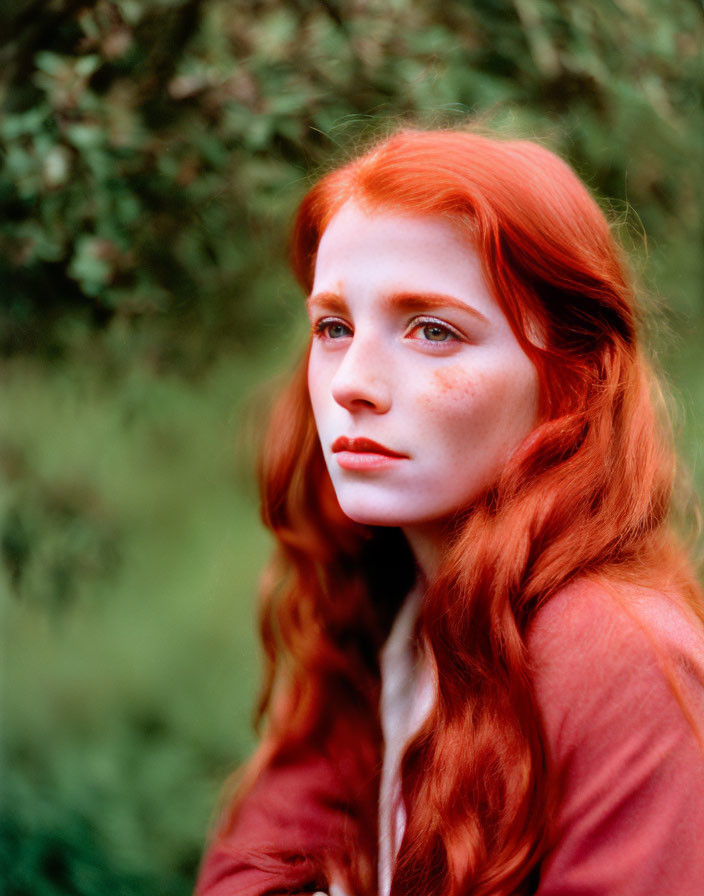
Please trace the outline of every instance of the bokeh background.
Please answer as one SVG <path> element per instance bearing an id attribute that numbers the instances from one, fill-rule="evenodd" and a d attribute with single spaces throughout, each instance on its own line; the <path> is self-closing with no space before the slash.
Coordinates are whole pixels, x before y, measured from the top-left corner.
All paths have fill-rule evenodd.
<path id="1" fill-rule="evenodd" d="M 257 517 L 253 466 L 255 434 L 271 390 L 262 384 L 287 371 L 305 334 L 300 297 L 284 262 L 292 212 L 317 169 L 348 154 L 360 139 L 401 122 L 460 124 L 476 116 L 508 133 L 539 137 L 568 158 L 603 202 L 629 250 L 647 300 L 651 350 L 673 386 L 681 450 L 702 491 L 701 445 L 704 432 L 703 159 L 704 8 L 699 0 L 295 0 L 7 0 L 0 7 L 0 620 L 2 630 L 0 880 L 7 896 L 189 894 L 220 785 L 253 745 L 250 714 L 258 678 L 254 615 L 257 575 L 269 547 Z"/>

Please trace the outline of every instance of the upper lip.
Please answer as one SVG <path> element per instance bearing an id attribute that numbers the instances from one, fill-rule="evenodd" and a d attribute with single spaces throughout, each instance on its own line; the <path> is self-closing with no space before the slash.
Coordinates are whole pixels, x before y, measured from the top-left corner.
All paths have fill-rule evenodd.
<path id="1" fill-rule="evenodd" d="M 384 446 L 379 443 L 365 437 L 349 438 L 345 436 L 340 436 L 334 442 L 332 446 L 332 452 L 348 451 L 359 453 L 372 453 L 384 455 L 392 457 L 407 457 L 407 455 L 402 454 Z"/>

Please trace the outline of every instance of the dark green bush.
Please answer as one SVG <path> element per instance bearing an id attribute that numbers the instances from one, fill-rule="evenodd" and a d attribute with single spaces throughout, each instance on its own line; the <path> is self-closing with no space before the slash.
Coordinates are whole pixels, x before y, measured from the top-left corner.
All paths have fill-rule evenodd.
<path id="1" fill-rule="evenodd" d="M 655 246 L 693 246 L 702 233 L 697 201 L 703 180 L 699 143 L 702 127 L 701 9 L 689 0 L 576 3 L 565 0 L 497 0 L 468 3 L 369 2 L 354 4 L 268 0 L 243 4 L 222 0 L 59 0 L 51 5 L 19 0 L 0 24 L 10 37 L 2 50 L 3 164 L 0 180 L 2 307 L 0 345 L 7 351 L 64 350 L 75 330 L 101 330 L 117 318 L 133 326 L 149 325 L 150 350 L 166 361 L 206 364 L 219 352 L 266 336 L 290 285 L 280 271 L 288 217 L 309 172 L 366 125 L 412 118 L 460 123 L 478 112 L 498 123 L 551 139 L 600 193 L 634 208 Z M 658 258 L 660 280 L 676 302 L 691 309 L 695 254 L 682 251 L 673 266 Z"/>

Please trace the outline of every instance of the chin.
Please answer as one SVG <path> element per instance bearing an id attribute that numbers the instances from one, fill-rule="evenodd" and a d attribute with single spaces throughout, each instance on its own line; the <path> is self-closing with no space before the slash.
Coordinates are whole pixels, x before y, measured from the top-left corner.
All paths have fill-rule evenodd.
<path id="1" fill-rule="evenodd" d="M 338 501 L 343 513 L 351 520 L 362 525 L 394 527 L 406 525 L 407 515 L 398 512 L 391 508 L 379 506 L 376 502 L 340 500 L 338 495 Z"/>
<path id="2" fill-rule="evenodd" d="M 370 502 L 352 501 L 342 501 L 337 498 L 343 513 L 354 522 L 362 525 L 373 526 L 402 528 L 408 526 L 422 525 L 436 519 L 437 515 L 420 513 L 417 509 L 385 506 Z"/>
<path id="3" fill-rule="evenodd" d="M 342 505 L 343 513 L 352 521 L 361 525 L 387 527 L 401 527 L 406 524 L 406 520 L 398 517 L 392 514 L 369 511 L 360 509 L 348 510 Z"/>

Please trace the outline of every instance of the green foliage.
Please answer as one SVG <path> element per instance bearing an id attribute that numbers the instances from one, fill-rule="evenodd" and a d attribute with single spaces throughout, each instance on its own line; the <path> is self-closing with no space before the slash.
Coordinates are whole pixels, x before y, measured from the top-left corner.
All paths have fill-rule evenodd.
<path id="1" fill-rule="evenodd" d="M 6 473 L 8 492 L 14 497 L 0 520 L 0 548 L 13 591 L 27 599 L 60 611 L 74 596 L 78 588 L 101 578 L 108 578 L 117 565 L 119 537 L 112 520 L 107 517 L 100 498 L 85 481 L 67 482 L 43 482 L 34 470 L 28 469 L 21 454 L 14 454 L 7 446 L 0 467 Z"/>
<path id="2" fill-rule="evenodd" d="M 92 364 L 74 361 L 69 380 L 64 369 L 16 362 L 4 370 L 4 486 L 0 493 L 0 513 L 7 538 L 17 520 L 25 520 L 24 567 L 15 581 L 8 566 L 0 581 L 0 608 L 3 624 L 3 673 L 0 690 L 3 711 L 2 768 L 5 848 L 15 882 L 37 875 L 24 892 L 103 893 L 111 874 L 123 873 L 136 893 L 187 892 L 222 781 L 251 748 L 250 711 L 257 684 L 253 631 L 256 578 L 267 546 L 251 501 L 252 488 L 232 451 L 241 441 L 242 398 L 257 373 L 243 370 L 235 360 L 221 366 L 196 386 L 136 368 L 119 386 L 96 377 Z M 105 876 L 84 885 L 69 884 L 95 848 L 97 866 L 105 862 Z M 106 568 L 94 545 L 117 541 Z M 53 589 L 53 563 L 63 563 L 62 591 Z M 67 870 L 42 856 L 66 849 Z M 85 549 L 93 564 L 79 563 Z M 11 845 L 21 835 L 23 852 Z M 7 460 L 25 457 L 25 467 Z"/>
<path id="3" fill-rule="evenodd" d="M 255 0 L 15 0 L 0 7 L 0 345 L 3 404 L 0 418 L 0 595 L 3 629 L 4 814 L 0 822 L 0 877 L 10 894 L 185 893 L 189 888 L 220 783 L 252 745 L 248 714 L 256 684 L 253 620 L 256 577 L 267 548 L 254 508 L 249 429 L 243 423 L 245 397 L 256 382 L 283 367 L 303 329 L 300 301 L 285 264 L 286 234 L 296 204 L 315 170 L 345 156 L 361 141 L 406 121 L 460 125 L 474 118 L 507 132 L 542 139 L 568 158 L 608 206 L 650 294 L 662 301 L 654 332 L 662 360 L 685 397 L 684 451 L 695 462 L 704 411 L 702 256 L 703 10 L 691 0 L 471 0 Z"/>
<path id="4" fill-rule="evenodd" d="M 97 893 L 109 893 L 115 896 L 140 896 L 158 892 L 181 893 L 187 896 L 192 890 L 188 881 L 174 881 L 156 880 L 143 875 L 127 874 L 123 870 L 112 867 L 109 858 L 103 854 L 95 839 L 91 826 L 84 819 L 71 817 L 62 820 L 61 824 L 45 830 L 21 824 L 14 813 L 5 812 L 0 818 L 0 870 L 5 896 L 58 896 L 69 893 L 79 896 L 92 896 Z"/>
<path id="5" fill-rule="evenodd" d="M 231 348 L 281 314 L 277 297 L 287 218 L 310 167 L 326 160 L 335 144 L 343 147 L 370 119 L 441 118 L 459 123 L 476 110 L 521 131 L 546 133 L 603 194 L 634 206 L 653 240 L 686 243 L 702 235 L 696 200 L 703 176 L 694 154 L 702 125 L 701 10 L 686 0 L 668 4 L 666 16 L 652 0 L 577 4 L 563 0 L 520 0 L 449 4 L 368 2 L 348 9 L 329 3 L 282 3 L 276 0 L 245 4 L 214 0 L 56 2 L 42 15 L 26 0 L 3 23 L 13 37 L 3 50 L 3 166 L 0 183 L 3 302 L 0 337 L 6 350 L 46 349 L 65 342 L 66 319 L 80 318 L 88 328 L 103 328 L 116 317 L 151 326 L 152 346 L 181 364 L 185 355 L 202 366 L 221 348 Z M 682 304 L 688 300 L 665 263 L 664 281 Z"/>

